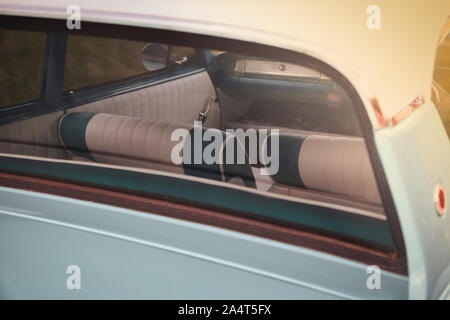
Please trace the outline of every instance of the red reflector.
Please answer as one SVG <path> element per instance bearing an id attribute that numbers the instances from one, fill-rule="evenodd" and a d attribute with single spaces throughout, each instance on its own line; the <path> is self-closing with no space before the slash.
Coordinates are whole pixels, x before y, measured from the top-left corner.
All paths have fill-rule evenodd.
<path id="1" fill-rule="evenodd" d="M 439 204 L 440 208 L 445 208 L 445 195 L 443 190 L 440 190 L 439 193 Z"/>
<path id="2" fill-rule="evenodd" d="M 445 190 L 443 188 L 440 184 L 436 186 L 436 188 L 434 198 L 434 200 L 436 207 L 439 216 L 444 216 L 446 212 L 447 203 L 446 198 Z"/>

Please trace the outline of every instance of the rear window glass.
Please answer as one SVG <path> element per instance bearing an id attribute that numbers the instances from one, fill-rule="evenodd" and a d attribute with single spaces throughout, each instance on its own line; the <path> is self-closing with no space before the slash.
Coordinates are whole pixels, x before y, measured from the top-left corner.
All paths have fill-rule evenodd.
<path id="1" fill-rule="evenodd" d="M 159 43 L 69 35 L 64 80 L 64 91 L 95 86 L 95 95 L 90 96 L 81 92 L 69 103 L 65 100 L 51 112 L 0 126 L 0 151 L 9 154 L 11 158 L 0 161 L 0 169 L 65 180 L 194 204 L 285 226 L 303 227 L 342 239 L 393 250 L 394 246 L 369 154 L 361 129 L 353 101 L 345 89 L 339 85 L 321 64 L 301 64 L 292 59 L 286 61 L 279 57 L 251 55 L 208 48 L 207 44 L 198 48 L 183 47 Z M 131 87 L 118 81 L 135 77 Z M 116 81 L 117 86 L 111 89 L 99 85 Z"/>

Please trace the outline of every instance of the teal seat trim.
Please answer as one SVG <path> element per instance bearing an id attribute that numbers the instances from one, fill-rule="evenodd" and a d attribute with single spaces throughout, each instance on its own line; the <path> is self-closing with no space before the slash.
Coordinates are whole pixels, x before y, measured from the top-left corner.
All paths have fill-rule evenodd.
<path id="1" fill-rule="evenodd" d="M 75 112 L 64 115 L 60 122 L 59 127 L 59 133 L 61 142 L 66 148 L 69 152 L 75 155 L 87 158 L 95 162 L 95 160 L 89 150 L 86 141 L 86 129 L 90 120 L 95 116 L 95 113 L 85 112 Z"/>
<path id="2" fill-rule="evenodd" d="M 298 161 L 301 148 L 308 135 L 279 134 L 279 170 L 275 175 L 271 176 L 274 181 L 283 184 L 305 188 L 305 186 L 300 175 L 299 165 Z M 271 144 L 272 135 L 268 135 L 266 147 L 267 145 L 268 154 L 271 154 Z"/>

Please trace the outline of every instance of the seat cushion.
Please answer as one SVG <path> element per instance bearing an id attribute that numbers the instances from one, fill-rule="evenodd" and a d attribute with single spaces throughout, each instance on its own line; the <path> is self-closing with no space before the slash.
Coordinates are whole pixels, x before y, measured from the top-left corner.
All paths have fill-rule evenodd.
<path id="1" fill-rule="evenodd" d="M 364 140 L 356 137 L 336 137 L 321 135 L 303 135 L 279 134 L 279 154 L 280 158 L 278 173 L 270 177 L 277 183 L 349 196 L 375 203 L 381 203 L 375 178 Z M 262 150 L 270 146 L 273 133 L 266 140 Z"/>

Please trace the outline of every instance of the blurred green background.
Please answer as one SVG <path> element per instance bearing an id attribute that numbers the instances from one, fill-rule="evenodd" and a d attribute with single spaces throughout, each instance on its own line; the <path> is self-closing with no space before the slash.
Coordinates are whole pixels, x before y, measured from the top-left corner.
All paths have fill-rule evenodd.
<path id="1" fill-rule="evenodd" d="M 21 31 L 0 29 L 0 106 L 13 104 L 27 101 L 39 98 L 41 88 L 40 84 L 42 76 L 46 44 L 46 34 L 44 33 Z"/>

